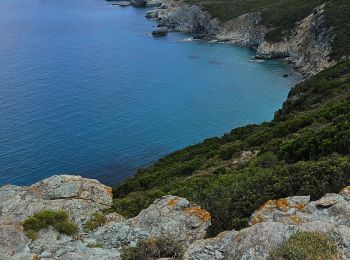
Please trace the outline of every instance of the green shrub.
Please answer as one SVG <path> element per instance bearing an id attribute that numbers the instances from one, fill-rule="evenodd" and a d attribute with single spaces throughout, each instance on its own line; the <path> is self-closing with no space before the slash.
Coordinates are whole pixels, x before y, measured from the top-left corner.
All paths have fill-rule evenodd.
<path id="1" fill-rule="evenodd" d="M 78 230 L 77 225 L 69 220 L 68 214 L 64 211 L 58 211 L 44 210 L 34 214 L 33 216 L 27 218 L 23 223 L 23 227 L 26 234 L 29 238 L 33 240 L 37 238 L 37 232 L 42 229 L 44 229 L 52 225 L 59 233 L 69 235 L 74 235 Z"/>
<path id="2" fill-rule="evenodd" d="M 149 190 L 151 191 L 139 192 L 134 192 L 129 194 L 125 197 L 124 198 L 116 199 L 113 200 L 113 204 L 111 210 L 117 212 L 123 216 L 127 218 L 133 217 L 137 215 L 141 210 L 146 208 L 155 200 L 165 195 L 165 193 L 159 190 Z"/>
<path id="3" fill-rule="evenodd" d="M 279 247 L 270 253 L 269 260 L 324 260 L 337 259 L 338 249 L 336 245 L 329 241 L 327 237 L 323 234 L 318 232 L 299 232 L 292 236 Z"/>
<path id="4" fill-rule="evenodd" d="M 52 226 L 54 226 L 54 227 L 59 233 L 64 234 L 70 236 L 71 236 L 77 233 L 78 229 L 77 225 L 76 224 L 72 222 L 67 220 L 67 221 L 58 222 Z"/>
<path id="5" fill-rule="evenodd" d="M 140 241 L 137 243 L 136 247 L 128 247 L 123 249 L 121 256 L 122 260 L 150 260 L 154 259 L 165 258 L 180 259 L 182 255 L 183 249 L 181 245 L 177 242 L 171 239 L 167 238 L 151 238 L 151 239 Z"/>
<path id="6" fill-rule="evenodd" d="M 87 245 L 87 247 L 92 248 L 103 248 L 103 244 L 99 243 L 97 243 L 91 244 L 91 243 Z"/>
<path id="7" fill-rule="evenodd" d="M 95 213 L 94 213 L 90 219 L 85 223 L 84 228 L 89 231 L 93 230 L 105 224 L 107 220 L 104 214 L 97 212 Z"/>

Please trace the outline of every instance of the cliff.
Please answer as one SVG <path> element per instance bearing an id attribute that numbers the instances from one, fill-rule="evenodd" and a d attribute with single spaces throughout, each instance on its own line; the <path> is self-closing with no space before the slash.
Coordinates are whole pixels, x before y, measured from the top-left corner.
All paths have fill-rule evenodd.
<path id="1" fill-rule="evenodd" d="M 296 69 L 307 77 L 316 74 L 324 69 L 333 65 L 337 62 L 331 58 L 332 50 L 332 46 L 335 36 L 334 28 L 326 22 L 325 13 L 325 4 L 318 6 L 306 17 L 296 22 L 288 35 L 276 41 L 267 40 L 267 34 L 276 29 L 272 26 L 267 26 L 263 21 L 262 15 L 260 11 L 254 11 L 243 14 L 223 22 L 211 15 L 199 5 L 193 5 L 183 1 L 164 1 L 162 5 L 155 10 L 148 13 L 146 17 L 157 19 L 161 27 L 166 27 L 171 31 L 183 32 L 192 34 L 194 38 L 201 38 L 220 41 L 250 47 L 257 49 L 256 58 L 261 59 L 266 59 L 281 58 L 293 64 Z"/>
<path id="2" fill-rule="evenodd" d="M 336 259 L 350 259 L 350 187 L 345 188 L 338 194 L 328 194 L 316 201 L 310 201 L 310 196 L 298 196 L 275 200 L 270 200 L 260 207 L 251 217 L 250 227 L 238 231 L 232 230 L 224 232 L 213 238 L 206 238 L 206 231 L 211 222 L 210 213 L 184 198 L 168 195 L 156 200 L 146 209 L 140 212 L 138 216 L 127 220 L 115 213 L 99 213 L 105 215 L 104 220 L 93 228 L 86 230 L 86 223 L 98 212 L 107 212 L 112 203 L 111 189 L 95 180 L 85 179 L 79 176 L 60 175 L 51 177 L 28 187 L 21 187 L 10 185 L 6 185 L 0 188 L 0 259 L 128 259 L 124 249 L 139 246 L 140 241 L 155 241 L 160 238 L 170 238 L 182 247 L 181 255 L 176 256 L 189 259 L 266 259 L 272 250 L 278 247 L 295 234 L 301 231 L 321 232 L 337 247 Z M 54 223 L 46 227 L 40 227 L 36 238 L 29 238 L 25 235 L 23 226 L 27 219 L 43 210 L 66 211 L 71 221 L 77 224 L 78 230 L 74 235 L 59 234 Z M 156 259 L 154 256 L 146 259 Z"/>

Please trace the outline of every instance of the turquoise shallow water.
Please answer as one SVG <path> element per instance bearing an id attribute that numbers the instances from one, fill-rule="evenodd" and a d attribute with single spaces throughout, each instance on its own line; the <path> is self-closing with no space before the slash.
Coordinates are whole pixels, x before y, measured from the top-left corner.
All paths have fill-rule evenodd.
<path id="1" fill-rule="evenodd" d="M 293 73 L 289 67 L 277 61 L 256 63 L 249 60 L 253 54 L 250 50 L 232 46 L 198 41 L 184 42 L 185 34 L 171 34 L 164 38 L 147 37 L 146 32 L 151 32 L 155 22 L 144 19 L 146 9 L 119 8 L 101 0 L 0 0 L 0 183 L 29 184 L 48 176 L 61 173 L 72 173 L 94 178 L 108 184 L 113 184 L 132 174 L 136 168 L 144 166 L 172 151 L 199 142 L 208 137 L 220 135 L 235 127 L 270 120 L 285 98 L 290 88 L 298 79 L 296 75 L 286 78 L 281 77 L 285 73 Z"/>

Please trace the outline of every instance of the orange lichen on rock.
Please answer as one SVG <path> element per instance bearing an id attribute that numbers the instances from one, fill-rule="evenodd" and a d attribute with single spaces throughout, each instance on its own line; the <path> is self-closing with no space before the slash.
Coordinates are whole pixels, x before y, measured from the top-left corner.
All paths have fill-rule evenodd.
<path id="1" fill-rule="evenodd" d="M 255 211 L 260 211 L 268 209 L 275 209 L 276 207 L 276 201 L 274 200 L 270 200 L 268 201 Z"/>
<path id="2" fill-rule="evenodd" d="M 175 206 L 176 205 L 178 200 L 180 199 L 178 198 L 173 198 L 175 199 L 170 199 L 167 204 L 169 206 Z"/>
<path id="3" fill-rule="evenodd" d="M 294 223 L 299 224 L 301 223 L 301 219 L 297 216 L 296 215 L 292 215 L 291 217 L 290 215 L 290 218 Z"/>
<path id="4" fill-rule="evenodd" d="M 305 207 L 305 205 L 300 203 L 298 203 L 293 207 L 300 211 L 303 211 Z"/>
<path id="5" fill-rule="evenodd" d="M 195 215 L 198 218 L 202 220 L 202 222 L 210 221 L 211 219 L 210 213 L 205 210 L 204 210 L 199 207 L 189 207 L 184 209 L 185 212 L 191 215 Z"/>
<path id="6" fill-rule="evenodd" d="M 106 187 L 105 189 L 107 194 L 111 196 L 113 196 L 112 189 L 111 187 Z"/>
<path id="7" fill-rule="evenodd" d="M 257 214 L 252 220 L 251 222 L 253 226 L 254 225 L 263 221 L 263 219 L 261 215 L 259 214 Z"/>
<path id="8" fill-rule="evenodd" d="M 288 210 L 290 207 L 290 205 L 287 199 L 283 198 L 282 199 L 278 199 L 276 202 L 277 208 L 284 211 Z"/>

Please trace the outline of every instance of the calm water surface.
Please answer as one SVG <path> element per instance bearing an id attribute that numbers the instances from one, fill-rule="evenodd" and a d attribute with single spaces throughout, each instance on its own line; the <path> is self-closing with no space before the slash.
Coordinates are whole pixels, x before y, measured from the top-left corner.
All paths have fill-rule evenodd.
<path id="1" fill-rule="evenodd" d="M 145 34 L 153 29 L 154 23 L 145 19 L 145 9 L 123 8 L 115 7 L 102 0 L 0 0 L 0 185 L 6 183 L 25 185 L 54 174 L 72 173 L 94 178 L 108 184 L 113 184 L 134 172 L 136 168 L 147 165 L 170 152 L 198 142 L 208 137 L 220 135 L 235 127 L 271 119 L 275 110 L 280 107 L 290 88 L 299 77 L 282 78 L 283 73 L 292 73 L 289 67 L 276 61 L 259 63 L 250 61 L 253 52 L 238 47 L 197 41 L 183 42 L 186 35 L 172 34 L 164 38 L 155 39 Z"/>

